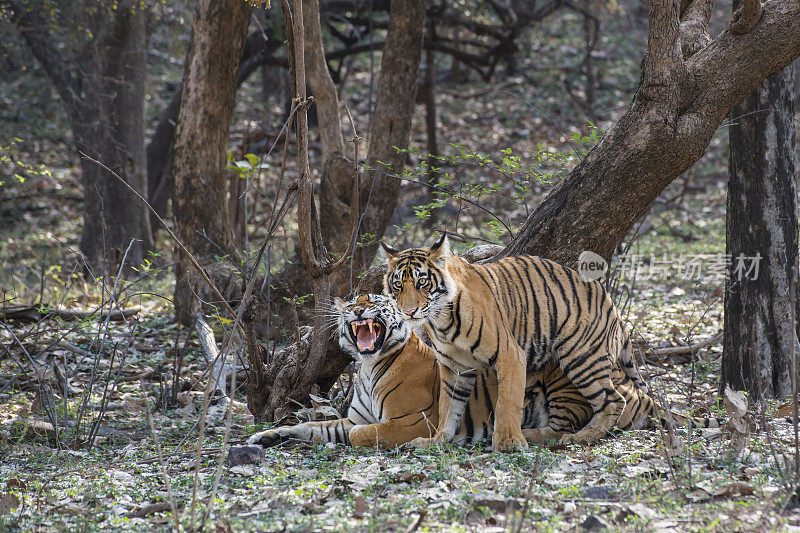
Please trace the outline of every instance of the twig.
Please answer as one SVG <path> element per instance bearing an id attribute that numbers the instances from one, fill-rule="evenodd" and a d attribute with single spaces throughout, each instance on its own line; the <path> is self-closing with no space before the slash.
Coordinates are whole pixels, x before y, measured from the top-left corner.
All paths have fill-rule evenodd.
<path id="1" fill-rule="evenodd" d="M 225 431 L 221 448 L 218 457 L 218 462 L 212 490 L 207 503 L 207 515 L 209 516 L 213 513 L 216 496 L 218 491 L 225 454 L 225 450 L 227 449 L 232 421 L 232 417 L 234 402 L 233 398 L 236 388 L 236 372 L 234 371 L 232 376 L 231 397 L 229 398 L 227 407 Z"/>
<path id="2" fill-rule="evenodd" d="M 175 505 L 169 477 L 163 457 L 162 451 L 158 437 L 155 428 L 149 402 L 145 394 L 143 383 L 140 381 L 140 389 L 143 395 L 145 402 L 147 420 L 150 427 L 152 438 L 156 449 L 158 462 L 167 493 L 169 505 L 171 509 L 176 532 L 180 530 L 180 525 L 178 513 Z"/>
<path id="3" fill-rule="evenodd" d="M 94 317 L 98 314 L 98 310 L 89 310 L 54 308 L 43 308 L 39 306 L 29 305 L 15 305 L 0 309 L 0 319 L 7 320 L 16 320 L 28 322 L 36 322 L 50 318 L 58 318 L 66 321 L 77 320 L 81 320 Z M 100 311 L 99 318 L 114 321 L 121 321 L 136 315 L 141 311 L 141 307 L 133 307 L 123 310 L 116 309 L 107 311 Z"/>

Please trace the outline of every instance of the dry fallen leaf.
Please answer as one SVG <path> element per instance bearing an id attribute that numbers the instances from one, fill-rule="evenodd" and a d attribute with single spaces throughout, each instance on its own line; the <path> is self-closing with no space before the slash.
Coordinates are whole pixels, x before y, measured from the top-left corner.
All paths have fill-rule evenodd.
<path id="1" fill-rule="evenodd" d="M 702 488 L 697 489 L 692 491 L 686 494 L 686 498 L 690 501 L 697 503 L 698 502 L 705 501 L 711 499 L 712 495 Z"/>
<path id="2" fill-rule="evenodd" d="M 714 491 L 713 495 L 718 498 L 731 498 L 739 496 L 745 496 L 754 494 L 754 490 L 752 486 L 742 481 L 735 481 L 723 487 L 721 487 Z"/>
<path id="3" fill-rule="evenodd" d="M 793 417 L 793 413 L 794 411 L 792 402 L 788 402 L 778 406 L 776 414 L 776 418 L 780 418 Z"/>
<path id="4" fill-rule="evenodd" d="M 420 472 L 400 472 L 391 479 L 395 482 L 400 483 L 404 482 L 408 483 L 413 481 L 417 481 L 421 482 L 427 479 L 427 477 L 424 473 Z"/>
<path id="5" fill-rule="evenodd" d="M 747 445 L 748 439 L 752 430 L 751 425 L 746 418 L 748 404 L 746 394 L 741 391 L 734 391 L 727 385 L 724 392 L 724 402 L 730 414 L 726 427 L 731 433 L 731 445 L 733 449 L 737 454 L 742 452 Z"/>
<path id="6" fill-rule="evenodd" d="M 370 508 L 363 494 L 359 494 L 356 499 L 355 502 L 353 517 L 356 518 L 362 518 L 365 513 L 369 511 Z"/>
<path id="7" fill-rule="evenodd" d="M 23 490 L 25 490 L 27 486 L 25 482 L 20 480 L 16 478 L 10 478 L 6 484 L 7 489 L 10 490 L 16 488 Z"/>
<path id="8" fill-rule="evenodd" d="M 8 493 L 0 497 L 0 516 L 8 514 L 11 510 L 16 508 L 20 506 L 20 501 L 18 497 L 13 494 Z"/>
<path id="9" fill-rule="evenodd" d="M 746 414 L 748 405 L 747 398 L 744 392 L 732 390 L 729 386 L 726 386 L 724 393 L 724 402 L 732 417 L 736 417 L 741 418 Z"/>

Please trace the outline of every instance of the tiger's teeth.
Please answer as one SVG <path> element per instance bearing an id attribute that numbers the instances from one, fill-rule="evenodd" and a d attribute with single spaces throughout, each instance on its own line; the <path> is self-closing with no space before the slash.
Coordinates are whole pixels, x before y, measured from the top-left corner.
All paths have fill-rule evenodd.
<path id="1" fill-rule="evenodd" d="M 368 321 L 368 324 L 371 336 L 373 333 L 373 323 L 370 319 L 370 321 Z"/>

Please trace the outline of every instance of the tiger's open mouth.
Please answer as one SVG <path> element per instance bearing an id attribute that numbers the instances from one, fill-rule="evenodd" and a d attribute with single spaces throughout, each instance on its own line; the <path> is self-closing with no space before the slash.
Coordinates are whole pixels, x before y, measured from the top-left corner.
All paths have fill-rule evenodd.
<path id="1" fill-rule="evenodd" d="M 384 341 L 385 331 L 385 327 L 381 321 L 376 319 L 367 319 L 359 321 L 354 321 L 350 322 L 350 332 L 353 339 L 360 354 L 365 355 L 373 354 L 381 349 Z"/>

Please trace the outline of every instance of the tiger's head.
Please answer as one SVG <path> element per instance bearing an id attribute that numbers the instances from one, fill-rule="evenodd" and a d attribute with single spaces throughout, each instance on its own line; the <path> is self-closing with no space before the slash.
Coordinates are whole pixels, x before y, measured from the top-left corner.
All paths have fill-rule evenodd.
<path id="1" fill-rule="evenodd" d="M 386 296 L 374 294 L 365 294 L 345 302 L 339 298 L 334 298 L 334 306 L 339 312 L 338 324 L 339 336 L 339 343 L 342 349 L 352 355 L 358 361 L 379 356 L 393 354 L 397 348 L 402 348 L 408 340 L 411 332 L 393 300 Z"/>
<path id="2" fill-rule="evenodd" d="M 384 292 L 394 297 L 401 313 L 411 327 L 417 327 L 437 314 L 439 310 L 448 305 L 455 295 L 455 284 L 445 265 L 445 259 L 451 254 L 446 234 L 441 237 L 431 248 L 411 248 L 401 252 L 381 242 L 388 257 L 388 266 L 384 284 Z"/>

